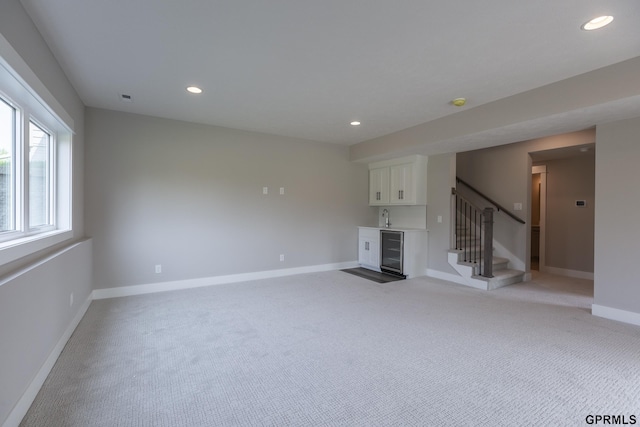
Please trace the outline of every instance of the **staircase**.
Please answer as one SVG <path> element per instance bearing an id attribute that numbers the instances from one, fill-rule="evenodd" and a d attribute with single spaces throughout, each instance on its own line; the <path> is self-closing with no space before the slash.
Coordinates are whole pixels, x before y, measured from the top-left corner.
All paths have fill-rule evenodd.
<path id="1" fill-rule="evenodd" d="M 482 209 L 470 202 L 452 188 L 452 195 L 455 199 L 456 224 L 452 239 L 452 248 L 448 253 L 448 262 L 461 277 L 466 285 L 479 289 L 491 290 L 523 281 L 526 272 L 509 268 L 509 259 L 493 255 L 493 208 L 486 208 Z M 467 184 L 463 183 L 500 210 L 503 208 Z M 505 211 L 518 222 L 525 224 L 525 222 Z"/>
<path id="2" fill-rule="evenodd" d="M 448 253 L 448 262 L 456 271 L 461 277 L 466 285 L 474 288 L 486 290 L 491 290 L 523 281 L 525 272 L 508 268 L 509 259 L 495 256 L 492 257 L 493 277 L 485 277 L 478 274 L 479 267 L 477 262 L 464 261 L 465 257 L 464 250 L 460 249 L 451 249 Z"/>

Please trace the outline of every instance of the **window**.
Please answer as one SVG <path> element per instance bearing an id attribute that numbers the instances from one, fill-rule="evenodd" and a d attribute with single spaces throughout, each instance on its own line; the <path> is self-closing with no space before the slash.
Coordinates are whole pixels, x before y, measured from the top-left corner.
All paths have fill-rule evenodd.
<path id="1" fill-rule="evenodd" d="M 16 144 L 15 130 L 16 118 L 16 110 L 10 105 L 0 98 L 0 233 L 14 230 L 15 208 L 15 202 L 14 179 L 15 175 L 14 168 L 15 163 L 14 158 L 14 148 Z"/>
<path id="2" fill-rule="evenodd" d="M 55 132 L 40 124 L 33 118 L 29 120 L 27 127 L 22 123 L 28 110 L 12 104 L 0 94 L 0 242 L 23 236 L 56 229 L 55 214 L 56 201 L 55 197 L 56 155 Z M 19 167 L 21 158 L 27 158 L 25 168 Z M 16 130 L 24 127 L 23 138 Z M 26 169 L 26 174 L 20 172 Z"/>
<path id="3" fill-rule="evenodd" d="M 72 150 L 73 120 L 4 38 L 0 34 L 0 265 L 4 264 L 72 238 Z"/>
<path id="4" fill-rule="evenodd" d="M 28 207 L 29 211 L 29 229 L 35 229 L 53 225 L 51 209 L 54 201 L 51 199 L 52 193 L 52 153 L 54 152 L 52 144 L 52 136 L 46 131 L 31 121 L 29 127 L 29 203 Z"/>

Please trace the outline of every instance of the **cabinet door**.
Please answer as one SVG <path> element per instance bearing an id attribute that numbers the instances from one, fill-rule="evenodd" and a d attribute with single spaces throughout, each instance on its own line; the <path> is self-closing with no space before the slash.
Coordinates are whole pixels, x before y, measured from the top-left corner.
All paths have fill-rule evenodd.
<path id="1" fill-rule="evenodd" d="M 389 204 L 389 170 L 388 166 L 383 168 L 371 169 L 369 172 L 369 205 L 385 205 Z"/>
<path id="2" fill-rule="evenodd" d="M 370 265 L 379 271 L 380 265 L 380 240 L 378 236 L 377 238 L 369 240 L 369 257 Z"/>
<path id="3" fill-rule="evenodd" d="M 360 238 L 359 243 L 358 262 L 361 266 L 366 267 L 372 269 L 379 270 L 380 263 L 379 262 L 380 257 L 379 252 L 379 241 L 364 238 Z"/>
<path id="4" fill-rule="evenodd" d="M 416 200 L 415 195 L 415 184 L 413 174 L 413 164 L 410 163 L 406 164 L 396 165 L 390 167 L 390 204 L 415 204 Z"/>
<path id="5" fill-rule="evenodd" d="M 378 271 L 380 271 L 380 230 L 373 228 L 359 228 L 359 238 L 358 261 L 361 266 Z"/>
<path id="6" fill-rule="evenodd" d="M 358 263 L 361 265 L 370 265 L 370 242 L 365 238 L 360 237 L 359 240 Z"/>

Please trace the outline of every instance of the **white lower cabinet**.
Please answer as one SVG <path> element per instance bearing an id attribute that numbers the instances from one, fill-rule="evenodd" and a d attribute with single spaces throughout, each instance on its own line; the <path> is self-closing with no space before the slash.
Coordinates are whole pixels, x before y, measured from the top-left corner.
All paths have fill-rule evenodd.
<path id="1" fill-rule="evenodd" d="M 409 278 L 422 276 L 426 275 L 428 265 L 427 250 L 428 243 L 427 240 L 428 234 L 427 230 L 406 230 L 404 233 L 404 274 Z"/>
<path id="2" fill-rule="evenodd" d="M 380 233 L 379 228 L 359 227 L 359 242 L 358 261 L 361 266 L 365 268 L 371 269 L 376 271 L 380 271 Z"/>
<path id="3" fill-rule="evenodd" d="M 359 242 L 358 261 L 361 267 L 380 272 L 381 256 L 381 246 L 380 230 L 386 230 L 399 231 L 403 232 L 402 263 L 403 274 L 408 278 L 417 277 L 426 275 L 427 265 L 427 237 L 428 235 L 427 230 L 417 229 L 405 229 L 370 227 L 359 227 Z"/>

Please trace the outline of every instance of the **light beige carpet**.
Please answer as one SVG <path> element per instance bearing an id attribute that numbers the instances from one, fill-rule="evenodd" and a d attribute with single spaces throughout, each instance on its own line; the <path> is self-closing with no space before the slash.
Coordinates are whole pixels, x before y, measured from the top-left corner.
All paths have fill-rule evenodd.
<path id="1" fill-rule="evenodd" d="M 67 345 L 21 425 L 26 426 L 370 426 L 374 425 L 435 426 L 497 426 L 586 425 L 586 417 L 593 414 L 640 415 L 640 328 L 594 317 L 590 313 L 592 282 L 575 279 L 550 280 L 541 274 L 535 281 L 486 292 L 424 277 L 381 285 L 343 272 L 336 271 L 166 293 L 94 301 Z"/>

